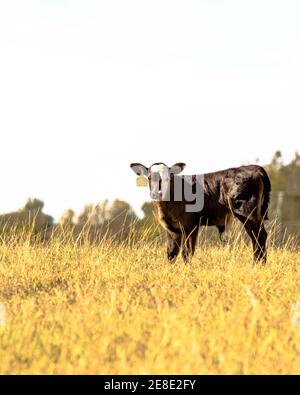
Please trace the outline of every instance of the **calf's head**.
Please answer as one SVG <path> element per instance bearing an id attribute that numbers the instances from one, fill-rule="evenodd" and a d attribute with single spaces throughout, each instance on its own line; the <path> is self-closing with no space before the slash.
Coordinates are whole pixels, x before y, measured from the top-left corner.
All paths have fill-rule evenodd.
<path id="1" fill-rule="evenodd" d="M 172 179 L 175 175 L 180 173 L 185 167 L 184 163 L 179 162 L 170 167 L 169 167 L 163 163 L 155 163 L 148 168 L 140 163 L 132 163 L 130 166 L 135 173 L 139 176 L 143 176 L 148 178 L 151 199 L 156 200 L 167 200 L 169 192 Z"/>

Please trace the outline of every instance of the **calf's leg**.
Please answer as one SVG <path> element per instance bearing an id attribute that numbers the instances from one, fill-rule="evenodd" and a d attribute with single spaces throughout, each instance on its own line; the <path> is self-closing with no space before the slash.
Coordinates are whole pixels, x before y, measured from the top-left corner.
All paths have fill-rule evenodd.
<path id="1" fill-rule="evenodd" d="M 267 264 L 266 263 L 267 255 L 266 247 L 267 233 L 262 222 L 261 224 L 252 222 L 253 223 L 245 223 L 245 227 L 247 232 L 251 238 L 253 246 L 253 254 L 254 252 L 253 262 L 254 264 L 260 261 L 262 261 L 263 265 Z"/>
<path id="2" fill-rule="evenodd" d="M 171 233 L 167 232 L 167 254 L 169 262 L 173 263 L 175 262 L 180 250 L 182 237 L 181 233 L 179 234 Z"/>
<path id="3" fill-rule="evenodd" d="M 257 223 L 239 215 L 236 215 L 239 220 L 243 223 L 246 230 L 251 239 L 253 247 L 253 262 L 254 264 L 260 261 L 265 265 L 267 258 L 266 244 L 267 238 L 267 233 L 264 227 L 263 223 Z"/>
<path id="4" fill-rule="evenodd" d="M 185 263 L 189 263 L 191 259 L 194 254 L 197 240 L 198 232 L 198 226 L 191 231 L 185 235 L 184 244 L 183 242 L 182 251 L 182 257 Z"/>
<path id="5" fill-rule="evenodd" d="M 219 237 L 221 242 L 223 243 L 227 242 L 226 237 L 224 234 L 225 230 L 225 225 L 220 225 L 218 226 L 217 226 L 219 233 Z"/>

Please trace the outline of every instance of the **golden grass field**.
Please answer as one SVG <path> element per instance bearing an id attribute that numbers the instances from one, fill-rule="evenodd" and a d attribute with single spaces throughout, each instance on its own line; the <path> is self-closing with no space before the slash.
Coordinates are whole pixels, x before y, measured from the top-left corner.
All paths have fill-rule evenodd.
<path id="1" fill-rule="evenodd" d="M 186 266 L 180 258 L 173 266 L 167 262 L 164 246 L 142 240 L 133 248 L 125 243 L 117 248 L 107 240 L 99 246 L 79 245 L 54 240 L 45 246 L 31 244 L 28 240 L 18 241 L 12 239 L 0 243 L 0 301 L 6 310 L 5 322 L 0 326 L 0 373 L 93 374 L 235 374 L 300 373 L 300 326 L 296 325 L 292 305 L 300 300 L 300 254 L 291 247 L 279 249 L 269 248 L 268 265 L 252 267 L 250 247 L 239 238 L 224 246 L 217 244 L 200 246 L 191 264 Z"/>

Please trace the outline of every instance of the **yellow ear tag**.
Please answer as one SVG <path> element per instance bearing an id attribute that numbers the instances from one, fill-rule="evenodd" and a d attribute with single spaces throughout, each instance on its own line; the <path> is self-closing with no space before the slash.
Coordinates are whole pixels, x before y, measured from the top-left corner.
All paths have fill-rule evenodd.
<path id="1" fill-rule="evenodd" d="M 139 187 L 147 187 L 148 185 L 148 181 L 146 177 L 144 176 L 138 176 L 136 180 L 136 185 Z"/>

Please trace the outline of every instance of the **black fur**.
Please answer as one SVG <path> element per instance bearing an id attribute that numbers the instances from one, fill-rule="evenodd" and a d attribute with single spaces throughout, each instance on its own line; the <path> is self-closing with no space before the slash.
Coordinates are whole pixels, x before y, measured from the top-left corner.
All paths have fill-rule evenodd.
<path id="1" fill-rule="evenodd" d="M 185 182 L 185 176 L 172 175 L 170 183 L 171 195 L 170 201 L 154 201 L 158 220 L 167 231 L 168 243 L 167 255 L 170 261 L 174 262 L 181 248 L 183 258 L 187 263 L 194 254 L 199 226 L 216 226 L 219 230 L 221 236 L 226 226 L 235 217 L 244 224 L 245 229 L 252 240 L 254 260 L 256 262 L 260 260 L 265 264 L 267 255 L 266 248 L 267 234 L 263 223 L 268 217 L 268 208 L 270 199 L 271 185 L 268 175 L 262 167 L 257 165 L 251 165 L 237 167 L 211 173 L 204 174 L 204 206 L 200 212 L 186 212 L 186 205 L 193 202 L 181 201 L 175 201 L 172 197 L 172 190 L 176 176 L 181 178 L 183 187 Z M 196 176 L 193 176 L 193 183 L 197 183 Z M 150 177 L 151 168 L 144 168 L 148 171 Z"/>

